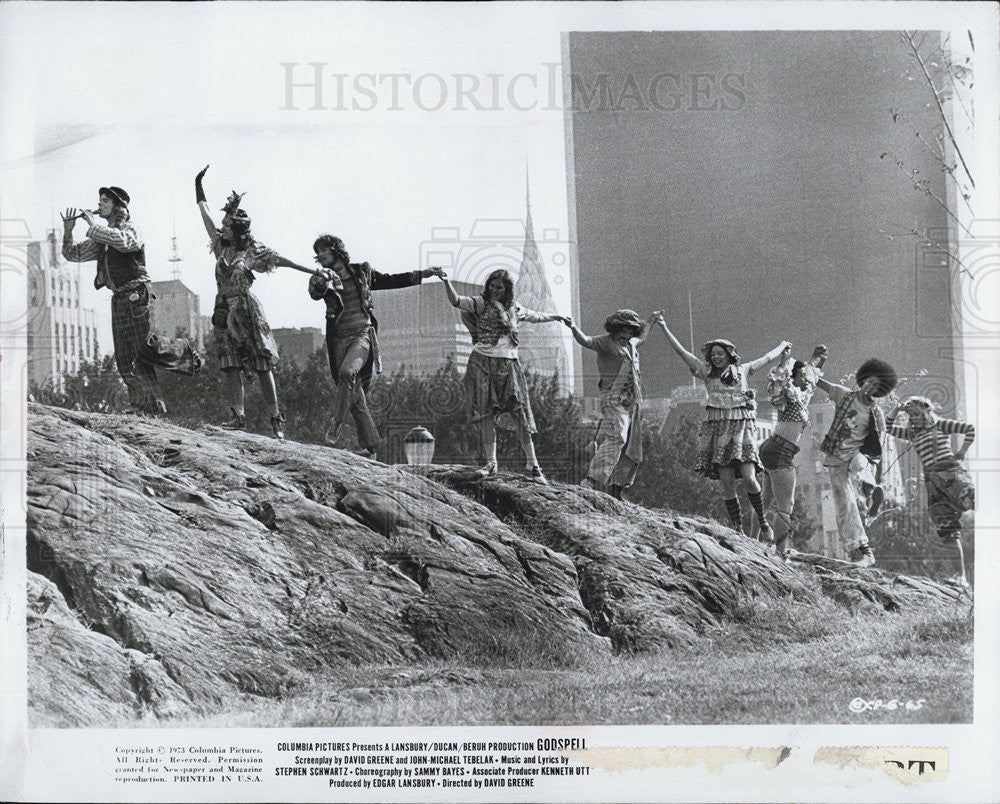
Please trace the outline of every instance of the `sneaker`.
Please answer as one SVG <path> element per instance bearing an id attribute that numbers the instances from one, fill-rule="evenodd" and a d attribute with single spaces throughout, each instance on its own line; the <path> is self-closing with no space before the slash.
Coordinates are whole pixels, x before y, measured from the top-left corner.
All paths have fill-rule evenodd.
<path id="1" fill-rule="evenodd" d="M 868 514 L 868 518 L 874 518 L 878 513 L 884 500 L 884 489 L 880 486 L 875 486 L 870 495 Z"/>
<path id="2" fill-rule="evenodd" d="M 609 493 L 614 499 L 618 500 L 622 500 L 623 490 L 623 486 L 616 484 L 611 484 L 609 487 Z"/>
<path id="3" fill-rule="evenodd" d="M 283 429 L 283 426 L 286 421 L 284 414 L 279 412 L 279 414 L 270 418 L 272 428 L 275 438 L 279 440 L 285 440 Z"/>
<path id="4" fill-rule="evenodd" d="M 857 547 L 852 553 L 851 558 L 852 562 L 863 567 L 869 567 L 875 564 L 875 557 L 870 545 L 864 544 Z"/>
<path id="5" fill-rule="evenodd" d="M 497 464 L 494 460 L 487 463 L 482 467 L 478 471 L 479 476 L 484 478 L 495 475 L 497 472 Z"/>
<path id="6" fill-rule="evenodd" d="M 538 465 L 532 466 L 529 471 L 529 477 L 536 482 L 545 485 L 549 485 L 548 481 L 545 477 L 541 469 Z"/>
<path id="7" fill-rule="evenodd" d="M 590 477 L 585 477 L 580 483 L 581 487 L 592 489 L 597 489 L 597 485 Z"/>
<path id="8" fill-rule="evenodd" d="M 232 418 L 229 420 L 221 424 L 221 428 L 229 430 L 246 430 L 246 419 L 245 414 L 236 412 L 236 409 L 231 407 Z"/>
<path id="9" fill-rule="evenodd" d="M 769 524 L 765 522 L 766 523 L 761 524 L 758 539 L 762 543 L 769 545 L 774 543 L 774 534 Z"/>

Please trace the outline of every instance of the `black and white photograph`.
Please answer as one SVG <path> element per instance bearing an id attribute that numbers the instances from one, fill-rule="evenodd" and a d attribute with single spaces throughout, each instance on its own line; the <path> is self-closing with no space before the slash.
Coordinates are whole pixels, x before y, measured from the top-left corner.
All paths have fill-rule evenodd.
<path id="1" fill-rule="evenodd" d="M 987 801 L 998 797 L 998 445 L 1000 249 L 998 7 L 945 2 L 29 3 L 0 4 L 0 439 L 2 514 L 0 799 L 22 801 Z"/>

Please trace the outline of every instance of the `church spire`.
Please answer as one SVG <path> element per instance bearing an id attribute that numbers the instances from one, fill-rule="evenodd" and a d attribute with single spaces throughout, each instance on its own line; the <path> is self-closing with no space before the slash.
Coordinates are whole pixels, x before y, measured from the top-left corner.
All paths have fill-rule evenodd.
<path id="1" fill-rule="evenodd" d="M 526 245 L 529 240 L 533 246 L 537 251 L 537 246 L 535 246 L 534 241 L 533 224 L 531 215 L 530 192 L 530 180 L 527 157 L 526 156 L 525 163 L 526 199 L 526 219 L 525 223 L 526 235 Z"/>
<path id="2" fill-rule="evenodd" d="M 515 295 L 524 306 L 542 313 L 556 313 L 554 300 L 545 272 L 542 257 L 534 235 L 531 211 L 530 188 L 530 177 L 526 157 L 525 164 L 525 205 L 525 239 L 520 268 L 515 286 Z M 524 327 L 519 334 L 519 352 L 523 366 L 545 377 L 550 377 L 557 372 L 562 387 L 568 387 L 568 368 L 566 351 L 563 343 L 564 328 L 555 322 Z"/>

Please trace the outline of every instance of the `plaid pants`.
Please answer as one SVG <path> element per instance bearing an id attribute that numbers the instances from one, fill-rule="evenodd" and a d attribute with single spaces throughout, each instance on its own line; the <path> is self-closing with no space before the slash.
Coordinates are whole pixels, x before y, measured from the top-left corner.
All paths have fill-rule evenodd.
<path id="1" fill-rule="evenodd" d="M 149 292 L 148 284 L 115 291 L 112 301 L 112 329 L 116 367 L 127 387 L 130 403 L 141 410 L 156 411 L 162 399 L 155 371 L 152 366 L 138 358 L 150 335 Z"/>

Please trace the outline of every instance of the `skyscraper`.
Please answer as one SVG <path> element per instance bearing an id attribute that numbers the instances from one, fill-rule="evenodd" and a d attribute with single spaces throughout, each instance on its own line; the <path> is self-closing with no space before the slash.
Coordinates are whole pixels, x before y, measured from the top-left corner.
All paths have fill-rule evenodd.
<path id="1" fill-rule="evenodd" d="M 571 236 L 577 243 L 575 272 L 582 328 L 595 331 L 610 310 L 631 306 L 643 315 L 661 307 L 676 336 L 688 342 L 688 297 L 691 293 L 696 348 L 709 338 L 730 338 L 746 360 L 759 357 L 785 338 L 794 343 L 796 355 L 807 357 L 816 342 L 829 345 L 828 378 L 843 378 L 870 356 L 887 358 L 908 380 L 906 392 L 932 394 L 947 414 L 960 399 L 961 366 L 952 318 L 952 286 L 957 268 L 946 256 L 955 243 L 944 201 L 955 194 L 939 157 L 923 148 L 914 131 L 929 141 L 942 129 L 941 116 L 912 52 L 896 31 L 690 32 L 569 32 L 563 76 L 573 100 L 566 116 Z M 655 332 L 643 350 L 644 382 L 651 397 L 690 382 L 689 371 Z M 925 36 L 928 49 L 942 38 L 936 31 Z M 586 395 L 597 395 L 596 382 L 586 378 Z"/>
<path id="2" fill-rule="evenodd" d="M 199 350 L 204 347 L 204 335 L 200 310 L 200 300 L 197 294 L 189 288 L 179 279 L 174 279 L 150 283 L 150 288 L 155 300 L 151 307 L 151 327 L 152 331 L 170 338 L 180 335 L 191 339 Z"/>
<path id="3" fill-rule="evenodd" d="M 384 373 L 391 374 L 401 370 L 413 376 L 431 376 L 450 359 L 459 369 L 464 370 L 472 345 L 470 334 L 461 321 L 457 310 L 450 306 L 439 281 L 429 280 L 419 285 L 374 294 L 376 316 L 379 322 L 378 338 Z M 473 296 L 482 292 L 480 286 L 453 279 L 453 284 L 458 294 Z"/>

